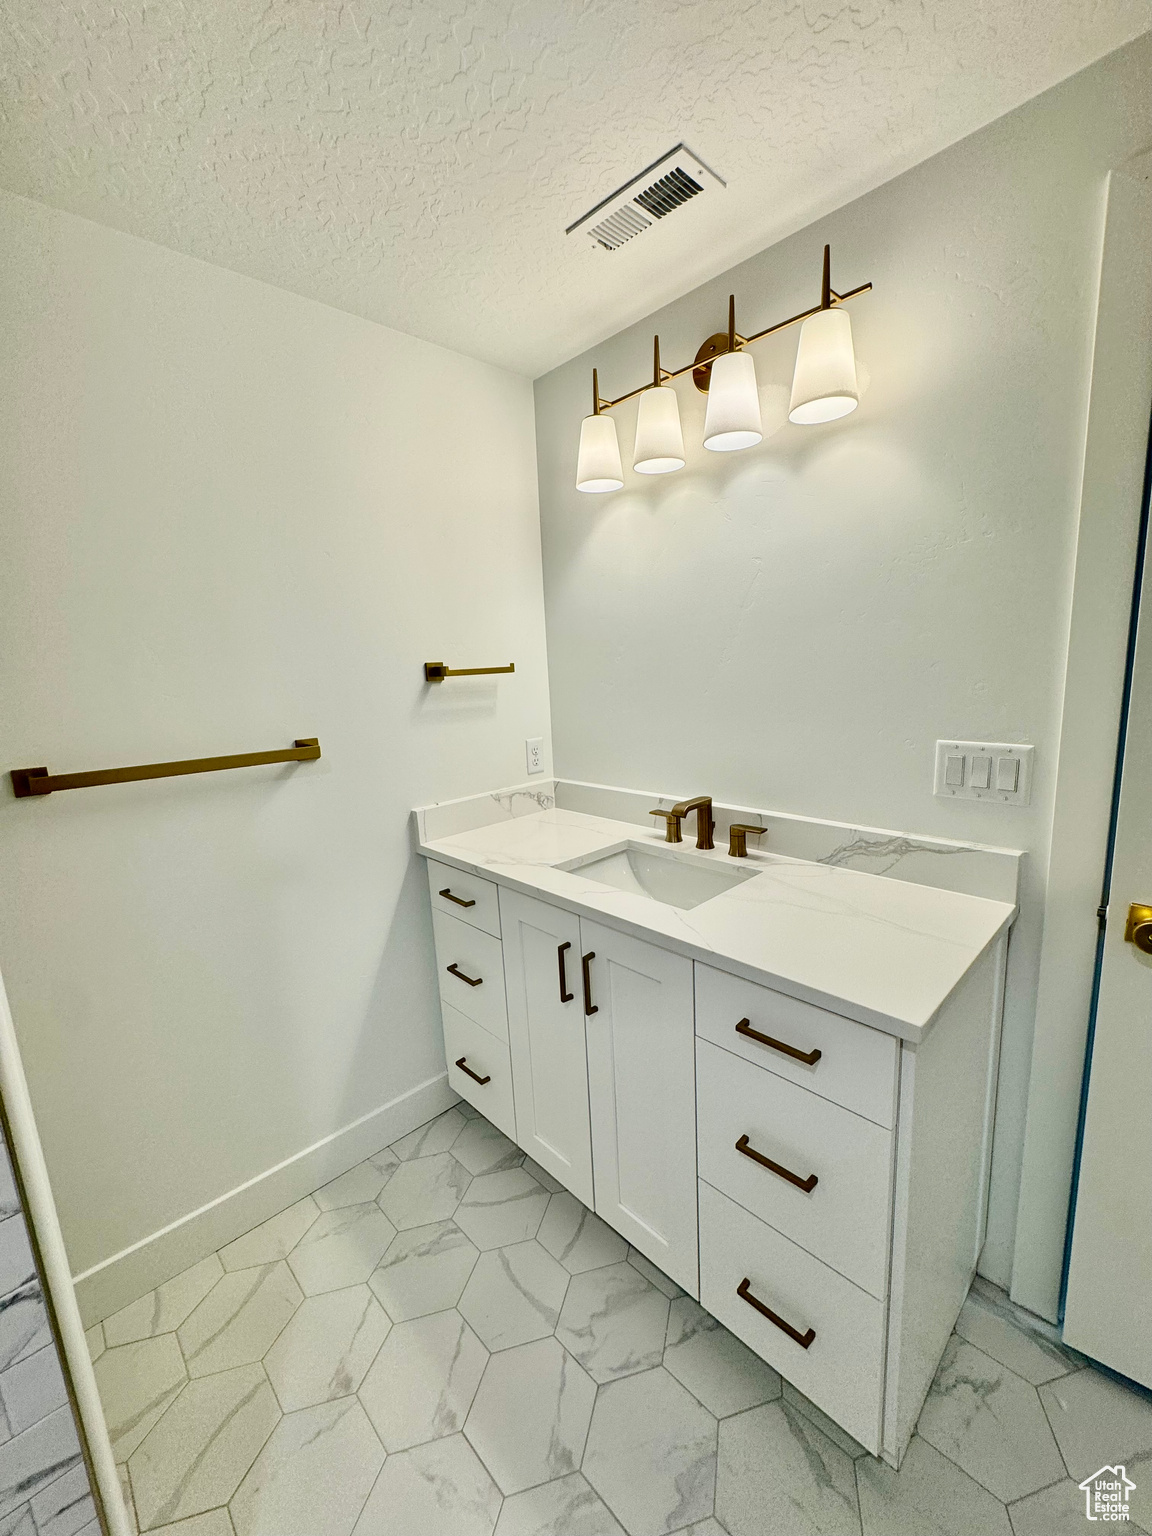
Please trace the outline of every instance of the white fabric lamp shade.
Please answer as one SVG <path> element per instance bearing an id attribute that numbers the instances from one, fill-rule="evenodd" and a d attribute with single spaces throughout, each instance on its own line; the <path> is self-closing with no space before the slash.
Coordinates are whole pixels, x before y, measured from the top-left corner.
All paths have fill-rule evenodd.
<path id="1" fill-rule="evenodd" d="M 846 310 L 834 306 L 810 316 L 801 326 L 789 411 L 789 420 L 796 424 L 817 424 L 831 421 L 848 414 L 858 406 L 859 395 L 850 319 Z"/>
<path id="2" fill-rule="evenodd" d="M 714 451 L 734 451 L 753 446 L 762 440 L 762 428 L 758 392 L 753 358 L 746 352 L 737 351 L 722 354 L 712 363 L 704 432 L 704 447 Z"/>
<path id="3" fill-rule="evenodd" d="M 676 391 L 667 385 L 646 390 L 640 397 L 635 437 L 634 470 L 644 474 L 663 474 L 683 468 L 685 462 L 682 432 Z"/>
<path id="4" fill-rule="evenodd" d="M 604 414 L 592 414 L 582 420 L 576 481 L 576 488 L 583 492 L 598 493 L 616 490 L 623 486 L 623 474 L 615 422 L 612 417 Z"/>

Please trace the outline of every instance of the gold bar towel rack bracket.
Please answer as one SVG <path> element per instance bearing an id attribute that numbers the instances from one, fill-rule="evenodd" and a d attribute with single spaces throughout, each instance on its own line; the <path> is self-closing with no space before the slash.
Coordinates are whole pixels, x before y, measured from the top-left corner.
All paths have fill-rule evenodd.
<path id="1" fill-rule="evenodd" d="M 425 662 L 424 667 L 425 680 L 429 682 L 438 682 L 450 677 L 471 676 L 514 673 L 515 669 L 514 663 L 506 666 L 459 669 L 452 669 L 442 662 Z"/>
<path id="2" fill-rule="evenodd" d="M 56 791 L 270 764 L 309 761 L 320 758 L 321 754 L 318 738 L 304 738 L 295 740 L 292 748 L 261 752 L 141 765 L 70 774 L 50 775 L 46 767 L 10 770 L 15 798 L 49 795 Z"/>

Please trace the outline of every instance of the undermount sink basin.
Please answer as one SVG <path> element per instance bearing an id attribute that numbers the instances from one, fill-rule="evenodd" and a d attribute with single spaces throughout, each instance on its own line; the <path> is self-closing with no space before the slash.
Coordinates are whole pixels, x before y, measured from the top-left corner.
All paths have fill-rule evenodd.
<path id="1" fill-rule="evenodd" d="M 560 867 L 624 891 L 642 895 L 682 910 L 689 910 L 732 889 L 755 875 L 757 870 L 741 870 L 719 867 L 668 851 L 629 844 L 611 852 L 568 863 Z"/>

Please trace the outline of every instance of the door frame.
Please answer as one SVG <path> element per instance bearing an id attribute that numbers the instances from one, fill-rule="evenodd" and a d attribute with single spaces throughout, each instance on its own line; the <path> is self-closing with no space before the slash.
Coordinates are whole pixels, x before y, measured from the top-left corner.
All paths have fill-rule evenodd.
<path id="1" fill-rule="evenodd" d="M 1115 597 L 1130 590 L 1139 555 L 1149 456 L 1149 410 L 1152 403 L 1152 152 L 1146 152 L 1110 171 L 1103 197 L 1101 261 L 1057 769 L 1037 992 L 1036 1013 L 1011 1286 L 1012 1299 L 1054 1323 L 1058 1321 L 1096 971 L 1101 895 L 1105 879 L 1127 671 L 1130 610 Z"/>

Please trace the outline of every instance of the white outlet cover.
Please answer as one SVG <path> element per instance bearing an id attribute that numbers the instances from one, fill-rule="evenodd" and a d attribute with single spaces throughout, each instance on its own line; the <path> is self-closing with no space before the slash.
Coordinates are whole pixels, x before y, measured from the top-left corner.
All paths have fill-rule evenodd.
<path id="1" fill-rule="evenodd" d="M 934 794 L 942 798 L 965 798 L 1017 805 L 1030 804 L 1034 750 L 1033 745 L 949 740 L 938 740 L 936 744 Z M 990 759 L 990 784 L 986 789 L 973 784 L 973 759 Z M 1015 791 L 996 788 L 997 782 L 1007 775 L 1013 762 L 1018 763 Z M 962 759 L 963 771 L 959 774 L 954 763 L 956 759 Z M 951 759 L 954 771 L 948 773 Z"/>
<path id="2" fill-rule="evenodd" d="M 543 751 L 543 738 L 530 738 L 525 740 L 527 771 L 529 775 L 542 773 L 544 768 Z"/>

